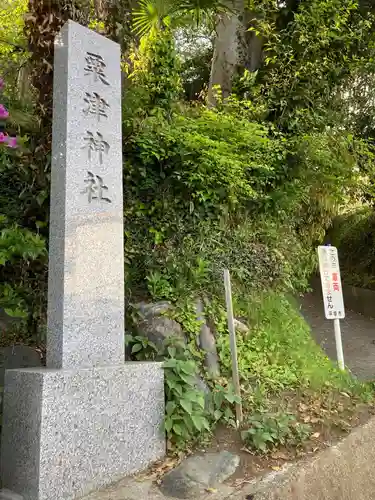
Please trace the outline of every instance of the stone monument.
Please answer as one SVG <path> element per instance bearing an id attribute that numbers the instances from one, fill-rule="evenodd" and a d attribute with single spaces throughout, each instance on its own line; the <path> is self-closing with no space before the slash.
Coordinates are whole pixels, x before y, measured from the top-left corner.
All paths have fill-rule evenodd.
<path id="1" fill-rule="evenodd" d="M 53 143 L 52 151 L 50 240 L 47 354 L 47 368 L 36 368 L 8 370 L 5 377 L 4 409 L 1 460 L 1 474 L 3 486 L 23 496 L 24 500 L 71 500 L 143 468 L 165 453 L 165 441 L 162 426 L 164 415 L 163 369 L 160 363 L 124 363 L 124 297 L 123 226 L 120 51 L 119 45 L 71 21 L 65 24 L 55 42 Z"/>

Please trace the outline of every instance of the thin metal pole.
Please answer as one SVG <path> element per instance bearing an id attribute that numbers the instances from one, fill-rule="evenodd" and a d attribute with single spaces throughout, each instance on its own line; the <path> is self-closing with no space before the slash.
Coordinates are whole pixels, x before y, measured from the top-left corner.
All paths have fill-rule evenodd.
<path id="1" fill-rule="evenodd" d="M 334 328 L 335 338 L 337 357 L 338 365 L 341 370 L 345 370 L 344 357 L 342 343 L 341 331 L 340 324 L 340 320 L 338 319 L 334 319 Z"/>
<path id="2" fill-rule="evenodd" d="M 229 269 L 224 269 L 224 278 L 225 292 L 227 312 L 228 328 L 230 336 L 230 341 L 232 364 L 232 376 L 235 393 L 241 399 L 241 394 L 239 376 L 237 355 L 236 336 L 234 321 L 232 299 L 231 285 Z M 235 405 L 236 414 L 237 428 L 243 419 L 242 407 L 242 403 L 241 401 Z"/>

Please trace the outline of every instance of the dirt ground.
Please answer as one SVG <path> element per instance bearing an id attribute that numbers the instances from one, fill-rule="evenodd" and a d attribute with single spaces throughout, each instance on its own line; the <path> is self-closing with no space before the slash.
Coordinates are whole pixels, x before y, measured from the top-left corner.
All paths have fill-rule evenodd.
<path id="1" fill-rule="evenodd" d="M 363 404 L 348 397 L 345 393 L 339 394 L 336 400 L 328 402 L 323 393 L 318 400 L 315 395 L 306 393 L 300 394 L 293 394 L 288 402 L 288 395 L 284 395 L 282 405 L 286 405 L 293 413 L 298 415 L 300 421 L 310 424 L 312 428 L 312 436 L 300 449 L 280 449 L 265 456 L 256 455 L 246 448 L 238 430 L 224 427 L 218 429 L 213 440 L 206 448 L 201 448 L 201 452 L 227 450 L 240 455 L 240 465 L 236 473 L 229 482 L 232 486 L 237 487 L 268 471 L 278 470 L 287 462 L 294 461 L 328 447 L 347 434 L 355 427 L 364 423 L 375 414 L 375 407 L 371 404 Z M 342 337 L 345 360 L 346 365 L 355 376 L 364 381 L 375 380 L 375 319 L 366 317 L 352 311 L 346 311 L 346 318 L 341 321 Z M 310 293 L 301 298 L 301 312 L 311 327 L 313 336 L 332 360 L 336 360 L 336 351 L 333 327 L 333 322 L 325 319 L 322 300 L 319 293 Z M 167 469 L 173 465 L 173 459 Z"/>

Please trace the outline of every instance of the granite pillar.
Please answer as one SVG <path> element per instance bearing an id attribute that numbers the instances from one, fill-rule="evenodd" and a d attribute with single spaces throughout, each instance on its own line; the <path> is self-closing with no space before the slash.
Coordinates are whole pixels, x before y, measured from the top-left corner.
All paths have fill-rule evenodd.
<path id="1" fill-rule="evenodd" d="M 25 500 L 73 500 L 95 489 L 143 468 L 165 453 L 165 440 L 162 426 L 164 417 L 164 380 L 162 366 L 158 363 L 124 363 L 124 275 L 120 61 L 120 50 L 117 44 L 69 20 L 55 41 L 53 139 L 52 158 L 48 304 L 47 368 L 8 370 L 5 376 L 4 410 L 1 457 L 1 474 L 3 486 L 23 496 Z"/>

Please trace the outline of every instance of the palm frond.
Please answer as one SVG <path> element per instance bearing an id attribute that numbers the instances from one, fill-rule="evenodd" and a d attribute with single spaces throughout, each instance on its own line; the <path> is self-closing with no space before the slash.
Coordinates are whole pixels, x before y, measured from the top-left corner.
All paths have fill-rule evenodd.
<path id="1" fill-rule="evenodd" d="M 140 0 L 138 9 L 134 11 L 133 15 L 134 21 L 133 28 L 138 34 L 142 36 L 148 33 L 152 30 L 165 26 L 170 26 L 173 22 L 178 25 L 190 23 L 192 22 L 198 26 L 208 22 L 212 21 L 217 13 L 226 12 L 231 10 L 227 3 L 220 0 Z"/>
<path id="2" fill-rule="evenodd" d="M 172 2 L 167 0 L 139 0 L 139 6 L 133 13 L 133 17 L 134 21 L 133 25 L 133 29 L 138 35 L 142 36 L 156 28 L 160 27 L 163 23 L 167 25 L 169 15 L 172 8 Z"/>

